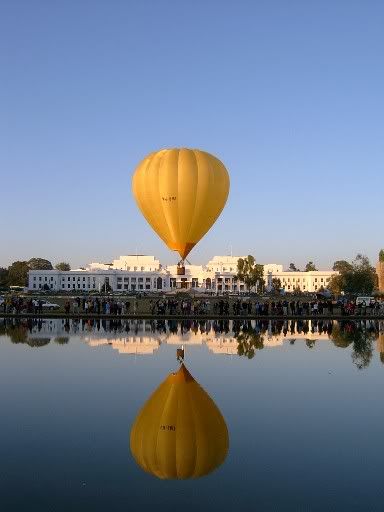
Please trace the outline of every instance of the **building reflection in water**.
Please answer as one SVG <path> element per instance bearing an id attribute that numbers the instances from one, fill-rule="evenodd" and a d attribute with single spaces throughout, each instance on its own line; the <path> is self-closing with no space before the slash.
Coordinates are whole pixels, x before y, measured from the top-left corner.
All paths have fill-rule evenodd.
<path id="1" fill-rule="evenodd" d="M 118 318 L 113 320 L 79 319 L 56 319 L 34 320 L 0 319 L 0 334 L 6 334 L 13 343 L 25 343 L 33 347 L 46 346 L 50 341 L 64 345 L 72 335 L 87 343 L 90 347 L 109 346 L 121 354 L 152 355 L 163 345 L 205 345 L 213 354 L 232 355 L 241 355 L 252 359 L 261 348 L 277 347 L 287 343 L 294 344 L 302 341 L 311 349 L 320 341 L 332 341 L 336 347 L 345 348 L 352 345 L 357 358 L 356 363 L 358 367 L 366 367 L 371 359 L 374 340 L 381 360 L 384 364 L 384 322 L 372 319 L 354 322 L 347 319 L 340 322 L 325 319 L 311 320 L 300 319 L 296 320 L 272 320 L 268 319 L 246 320 L 227 319 L 219 320 L 194 320 L 189 318 L 182 320 L 147 320 L 139 319 L 123 320 Z"/>
<path id="2" fill-rule="evenodd" d="M 130 433 L 130 447 L 132 455 L 139 466 L 145 471 L 161 479 L 179 479 L 198 478 L 209 474 L 223 463 L 227 455 L 229 444 L 229 438 L 226 423 L 220 411 L 211 398 L 192 376 L 182 362 L 178 371 L 169 375 L 152 394 L 138 414 L 135 420 Z"/>

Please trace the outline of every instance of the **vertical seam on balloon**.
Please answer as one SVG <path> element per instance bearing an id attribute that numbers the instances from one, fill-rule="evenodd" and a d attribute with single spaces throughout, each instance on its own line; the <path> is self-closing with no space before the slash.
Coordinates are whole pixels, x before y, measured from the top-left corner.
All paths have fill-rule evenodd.
<path id="1" fill-rule="evenodd" d="M 216 176 L 216 171 L 213 165 L 212 164 L 212 157 L 209 153 L 207 159 L 207 161 L 209 170 L 210 182 L 212 179 L 212 190 L 215 190 Z M 217 215 L 216 218 L 210 218 L 210 224 L 206 230 L 201 234 L 201 238 L 200 239 L 204 237 L 213 226 L 218 217 Z"/>
<path id="2" fill-rule="evenodd" d="M 163 201 L 160 201 L 161 207 L 162 212 L 165 223 L 167 230 L 167 240 L 166 244 L 170 242 L 169 241 L 171 237 L 171 230 L 169 226 L 168 220 L 164 210 L 164 205 Z M 165 159 L 167 155 L 169 150 L 166 150 L 162 156 L 161 157 L 159 162 L 159 166 L 157 176 L 157 190 L 159 190 L 160 177 L 161 171 L 160 173 L 163 160 Z M 158 193 L 160 197 L 160 192 L 158 192 Z"/>
<path id="3" fill-rule="evenodd" d="M 187 392 L 190 404 L 191 404 L 192 414 L 194 429 L 193 428 L 194 436 L 195 449 L 194 452 L 195 453 L 194 468 L 191 477 L 194 478 L 195 476 L 198 457 L 198 445 L 196 435 L 197 430 L 196 427 L 197 422 L 196 420 L 194 404 L 193 400 L 190 394 L 190 385 L 187 385 Z"/>
<path id="4" fill-rule="evenodd" d="M 151 154 L 148 158 L 145 166 L 141 167 L 140 165 L 139 173 L 136 177 L 135 184 L 139 178 L 142 187 L 144 183 L 146 189 L 146 183 L 147 171 L 154 160 L 155 154 Z M 154 230 L 154 226 L 152 225 L 153 219 L 151 215 L 147 219 L 147 214 L 144 213 L 145 209 L 142 205 L 146 203 L 140 200 L 138 194 L 134 193 L 134 196 L 143 215 L 149 226 Z M 137 188 L 135 185 L 135 190 Z"/>
<path id="5" fill-rule="evenodd" d="M 194 206 L 193 207 L 193 214 L 186 239 L 186 242 L 195 242 L 190 240 L 190 234 L 195 221 L 196 215 L 196 207 L 197 199 L 199 192 L 199 167 L 198 160 L 196 155 L 195 150 L 191 150 L 194 157 L 197 176 L 196 181 Z"/>
<path id="6" fill-rule="evenodd" d="M 172 231 L 170 228 L 170 224 L 169 224 L 167 216 L 165 215 L 164 208 L 164 204 L 165 203 L 161 202 L 161 205 L 164 217 L 167 227 L 169 236 L 168 243 L 172 240 L 172 242 L 174 242 L 172 234 L 171 235 Z M 160 172 L 158 173 L 158 187 L 159 189 Z M 178 221 L 177 232 L 178 234 L 179 232 L 179 219 Z M 178 176 L 178 160 L 177 162 L 177 178 Z M 161 162 L 160 160 L 159 169 L 159 172 L 160 171 Z M 163 160 L 163 157 L 168 153 L 164 153 L 164 154 L 162 157 Z M 179 154 L 179 150 L 175 150 L 178 151 Z"/>
<path id="7" fill-rule="evenodd" d="M 158 222 L 158 219 L 156 219 L 155 224 L 155 226 L 149 225 L 153 228 L 152 229 L 156 228 L 155 231 L 158 236 L 163 240 L 161 236 L 158 233 L 159 227 L 161 224 L 161 222 Z M 164 155 L 162 155 L 157 159 L 159 160 L 158 165 L 160 168 L 162 157 L 163 159 Z M 158 190 L 159 172 L 157 172 L 157 187 L 155 187 L 155 190 Z M 154 157 L 152 160 L 152 165 L 156 164 L 155 159 L 157 154 L 159 153 L 155 153 Z M 147 172 L 149 167 L 148 165 L 145 169 L 145 176 L 147 179 Z M 164 217 L 164 212 L 163 215 Z"/>
<path id="8" fill-rule="evenodd" d="M 157 450 L 158 448 L 158 441 L 160 429 L 160 427 L 163 422 L 164 411 L 166 410 L 167 406 L 168 403 L 172 394 L 175 385 L 176 384 L 172 383 L 166 400 L 163 409 L 158 426 L 156 438 L 155 459 L 156 466 L 160 469 L 158 462 Z M 162 477 L 164 474 L 164 468 L 161 468 Z"/>

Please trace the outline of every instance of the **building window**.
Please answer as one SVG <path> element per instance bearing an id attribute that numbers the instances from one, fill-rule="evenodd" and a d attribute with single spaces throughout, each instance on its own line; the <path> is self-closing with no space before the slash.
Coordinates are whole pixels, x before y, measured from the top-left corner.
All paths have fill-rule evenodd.
<path id="1" fill-rule="evenodd" d="M 117 284 L 117 289 L 120 290 L 122 289 L 122 284 Z"/>
<path id="2" fill-rule="evenodd" d="M 33 288 L 36 288 L 36 284 L 33 284 Z"/>
<path id="3" fill-rule="evenodd" d="M 36 276 L 34 276 L 33 279 L 33 281 L 36 281 Z"/>

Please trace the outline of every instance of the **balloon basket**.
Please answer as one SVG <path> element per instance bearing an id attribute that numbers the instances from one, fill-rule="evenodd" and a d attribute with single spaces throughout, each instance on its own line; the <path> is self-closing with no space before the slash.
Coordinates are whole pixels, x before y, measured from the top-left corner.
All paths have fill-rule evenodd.
<path id="1" fill-rule="evenodd" d="M 185 275 L 185 266 L 182 264 L 178 264 L 177 269 L 177 275 Z"/>

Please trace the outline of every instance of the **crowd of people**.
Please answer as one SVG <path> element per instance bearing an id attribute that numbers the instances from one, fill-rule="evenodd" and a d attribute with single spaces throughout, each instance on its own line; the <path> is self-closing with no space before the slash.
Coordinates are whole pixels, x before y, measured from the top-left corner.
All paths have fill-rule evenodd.
<path id="1" fill-rule="evenodd" d="M 245 298 L 236 300 L 230 303 L 228 299 L 217 300 L 212 302 L 208 300 L 200 299 L 184 299 L 180 300 L 170 299 L 160 299 L 156 301 L 150 301 L 150 313 L 160 315 L 179 315 L 183 316 L 198 315 L 208 315 L 212 313 L 216 316 L 310 316 L 341 314 L 343 316 L 357 315 L 366 316 L 378 316 L 384 314 L 384 302 L 377 301 L 369 304 L 362 303 L 357 306 L 354 301 L 343 302 L 335 304 L 331 300 L 325 301 L 318 300 L 306 301 L 301 300 L 265 301 L 252 301 Z"/>
<path id="2" fill-rule="evenodd" d="M 81 298 L 77 296 L 73 301 L 67 300 L 64 305 L 64 310 L 67 315 L 71 313 L 75 315 L 80 313 L 85 314 L 108 315 L 118 316 L 136 313 L 136 301 L 133 302 L 132 312 L 131 309 L 131 302 L 127 300 L 116 300 L 109 298 L 103 298 L 95 297 L 89 298 L 85 297 Z"/>
<path id="3" fill-rule="evenodd" d="M 257 317 L 272 316 L 281 317 L 290 316 L 290 317 L 335 315 L 348 316 L 380 316 L 384 314 L 384 301 L 378 301 L 366 304 L 365 302 L 358 304 L 353 300 L 336 303 L 330 300 L 251 300 L 245 297 L 230 302 L 227 298 L 216 299 L 200 298 L 181 298 L 135 299 L 126 300 L 122 298 L 77 296 L 66 300 L 64 304 L 64 312 L 68 315 L 96 315 L 121 316 L 143 314 L 178 316 L 211 316 Z M 46 310 L 43 300 L 32 298 L 16 296 L 7 296 L 0 306 L 0 313 L 20 314 L 24 313 L 42 315 Z"/>

